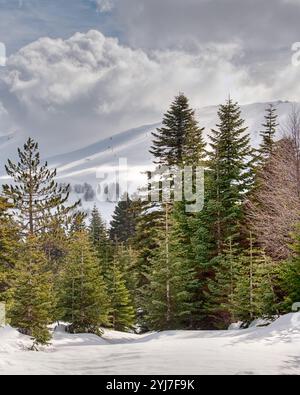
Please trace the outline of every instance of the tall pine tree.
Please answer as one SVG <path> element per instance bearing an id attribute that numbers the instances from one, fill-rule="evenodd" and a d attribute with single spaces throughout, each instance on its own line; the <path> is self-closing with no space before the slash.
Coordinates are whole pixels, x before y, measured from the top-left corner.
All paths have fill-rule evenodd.
<path id="1" fill-rule="evenodd" d="M 190 108 L 188 98 L 183 94 L 179 94 L 175 99 L 169 110 L 165 115 L 163 121 L 163 127 L 158 129 L 156 133 L 153 133 L 154 141 L 150 151 L 154 156 L 156 161 L 155 163 L 159 165 L 172 166 L 179 166 L 191 164 L 194 165 L 199 163 L 203 157 L 205 145 L 203 134 L 204 129 L 199 127 L 195 118 L 195 111 Z"/>
<path id="2" fill-rule="evenodd" d="M 98 257 L 101 262 L 103 270 L 103 275 L 105 275 L 111 263 L 113 255 L 113 250 L 110 239 L 109 240 L 109 235 L 108 231 L 99 211 L 95 205 L 94 207 L 91 216 L 89 228 L 90 238 Z"/>
<path id="3" fill-rule="evenodd" d="M 110 323 L 114 330 L 123 331 L 127 331 L 133 328 L 135 323 L 135 311 L 133 306 L 133 302 L 129 291 L 126 285 L 126 281 L 124 275 L 121 271 L 119 267 L 119 263 L 116 256 L 115 257 L 112 266 L 109 271 L 108 276 L 108 281 L 110 300 Z"/>
<path id="4" fill-rule="evenodd" d="M 165 225 L 164 230 L 158 231 L 158 247 L 151 263 L 151 270 L 148 279 L 149 281 L 144 290 L 144 306 L 147 317 L 147 324 L 150 329 L 161 330 L 176 329 L 189 326 L 193 308 L 192 301 L 192 294 L 195 274 L 184 249 L 182 249 L 184 234 L 175 216 L 172 213 L 168 205 L 165 209 Z"/>
<path id="5" fill-rule="evenodd" d="M 278 118 L 276 106 L 275 108 L 273 104 L 270 104 L 266 110 L 265 121 L 262 125 L 264 129 L 261 131 L 260 135 L 262 138 L 262 140 L 259 151 L 259 155 L 261 160 L 265 160 L 269 158 L 273 150 L 277 128 L 279 125 L 277 122 Z"/>
<path id="6" fill-rule="evenodd" d="M 9 216 L 8 209 L 12 207 L 10 207 L 5 200 L 0 197 L 0 300 L 4 301 L 8 301 L 9 297 L 10 286 L 12 273 L 16 262 L 19 238 L 18 229 L 10 215 Z"/>
<path id="7" fill-rule="evenodd" d="M 114 212 L 110 226 L 110 238 L 113 243 L 123 243 L 127 245 L 131 244 L 134 237 L 135 237 L 136 233 L 137 218 L 139 213 L 139 202 L 132 201 L 126 193 L 117 205 Z"/>
<path id="8" fill-rule="evenodd" d="M 47 260 L 38 240 L 33 237 L 29 237 L 22 245 L 20 253 L 20 257 L 15 265 L 14 272 L 14 279 L 12 284 L 13 298 L 13 302 L 8 314 L 12 326 L 16 327 L 23 333 L 30 336 L 35 340 L 35 344 L 47 344 L 51 338 L 48 327 L 53 321 L 53 315 L 56 301 L 53 292 L 53 286 L 52 275 L 47 268 Z"/>
<path id="9" fill-rule="evenodd" d="M 227 293 L 231 288 L 232 266 L 227 263 L 231 255 L 228 251 L 230 243 L 235 249 L 239 248 L 239 243 L 243 237 L 242 233 L 244 218 L 244 200 L 254 184 L 254 152 L 250 144 L 250 137 L 244 124 L 238 104 L 229 99 L 225 104 L 221 105 L 218 113 L 219 121 L 216 129 L 212 130 L 210 155 L 206 177 L 206 193 L 204 210 L 198 214 L 195 224 L 196 225 L 194 242 L 198 268 L 198 274 L 201 287 L 199 291 L 202 307 L 199 316 L 204 326 L 209 328 L 230 321 L 230 311 L 219 307 Z M 216 303 L 214 295 L 219 295 Z M 217 302 L 218 308 L 214 309 Z"/>
<path id="10" fill-rule="evenodd" d="M 101 336 L 101 331 L 100 327 L 109 323 L 109 300 L 106 287 L 104 282 L 100 268 L 100 264 L 91 244 L 88 233 L 84 231 L 80 231 L 72 234 L 69 244 L 69 252 L 66 259 L 65 269 L 62 278 L 60 301 L 60 305 L 63 312 L 62 318 L 71 323 L 69 329 L 71 333 L 93 333 Z"/>
<path id="11" fill-rule="evenodd" d="M 216 247 L 216 255 L 222 254 L 224 244 L 231 238 L 238 238 L 244 216 L 243 203 L 254 182 L 253 159 L 254 152 L 250 144 L 250 137 L 244 124 L 238 104 L 229 99 L 225 105 L 221 105 L 218 114 L 220 120 L 216 130 L 212 130 L 211 140 L 210 167 L 209 172 L 211 177 L 208 194 L 209 194 L 209 200 L 206 208 L 209 212 L 212 226 L 211 230 L 214 236 Z"/>
<path id="12" fill-rule="evenodd" d="M 78 204 L 77 203 L 69 207 L 65 205 L 69 197 L 69 186 L 60 186 L 55 182 L 56 170 L 49 170 L 47 163 L 41 165 L 40 155 L 37 142 L 30 138 L 24 146 L 23 150 L 18 149 L 19 161 L 16 165 L 9 159 L 6 168 L 7 174 L 14 180 L 14 185 L 3 185 L 3 195 L 13 206 L 14 216 L 18 223 L 24 234 L 34 236 L 47 231 L 50 223 L 53 223 L 54 217 L 59 218 L 59 223 L 66 222 L 67 217 L 70 213 Z"/>

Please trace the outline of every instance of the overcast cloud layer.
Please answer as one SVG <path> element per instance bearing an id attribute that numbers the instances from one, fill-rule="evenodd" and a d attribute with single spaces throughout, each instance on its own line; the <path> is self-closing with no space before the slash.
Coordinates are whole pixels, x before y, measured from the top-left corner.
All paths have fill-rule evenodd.
<path id="1" fill-rule="evenodd" d="M 145 124 L 158 122 L 174 96 L 181 90 L 189 96 L 194 107 L 222 103 L 229 93 L 237 100 L 244 103 L 282 99 L 299 101 L 299 87 L 300 67 L 291 66 L 291 44 L 300 40 L 300 1 L 290 0 L 174 0 L 69 0 L 62 2 L 58 0 L 0 0 L 0 40 L 6 44 L 9 55 L 7 66 L 0 68 L 0 137 L 14 132 L 20 139 L 30 134 L 38 138 L 50 153 L 62 153 L 97 141 L 112 134 Z"/>

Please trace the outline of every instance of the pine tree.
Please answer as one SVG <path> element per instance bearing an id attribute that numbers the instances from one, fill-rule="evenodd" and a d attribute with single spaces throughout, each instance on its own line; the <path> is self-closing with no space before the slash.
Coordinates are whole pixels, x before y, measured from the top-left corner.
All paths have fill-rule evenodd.
<path id="1" fill-rule="evenodd" d="M 232 238 L 229 239 L 223 250 L 223 254 L 216 257 L 213 262 L 215 268 L 214 277 L 208 281 L 208 290 L 207 301 L 205 305 L 206 311 L 212 322 L 214 327 L 220 329 L 227 329 L 228 325 L 236 320 L 235 314 L 235 307 L 237 303 L 235 291 L 237 278 L 240 272 L 241 262 L 237 248 L 237 245 L 234 243 Z"/>
<path id="2" fill-rule="evenodd" d="M 255 247 L 255 240 L 251 231 L 248 242 L 249 248 L 240 255 L 241 266 L 236 281 L 235 298 L 236 302 L 232 310 L 235 318 L 249 324 L 255 319 L 274 315 L 278 313 L 277 308 L 278 301 L 275 291 L 276 267 L 270 258 L 268 258 L 264 252 Z"/>
<path id="3" fill-rule="evenodd" d="M 276 265 L 266 256 L 264 252 L 256 248 L 255 241 L 252 232 L 249 232 L 248 248 L 242 251 L 229 240 L 228 244 L 228 248 L 224 251 L 223 255 L 216 258 L 218 262 L 216 266 L 215 276 L 214 280 L 210 282 L 210 289 L 208 310 L 213 313 L 217 327 L 222 328 L 226 328 L 230 323 L 238 321 L 243 321 L 245 325 L 251 323 L 254 319 L 273 316 L 278 313 L 278 299 L 276 294 L 277 274 Z"/>
<path id="4" fill-rule="evenodd" d="M 135 236 L 136 232 L 136 226 L 137 218 L 139 211 L 139 202 L 135 202 L 130 199 L 128 195 L 124 195 L 118 204 L 115 209 L 111 223 L 110 232 L 110 238 L 112 242 L 117 243 L 123 243 L 129 245 L 132 241 Z"/>
<path id="5" fill-rule="evenodd" d="M 90 238 L 98 257 L 101 262 L 103 269 L 104 276 L 109 267 L 112 260 L 112 247 L 111 243 L 109 239 L 108 231 L 99 211 L 95 205 L 91 214 L 91 218 L 89 228 Z"/>
<path id="6" fill-rule="evenodd" d="M 264 130 L 259 134 L 262 138 L 262 142 L 259 151 L 259 155 L 261 160 L 265 160 L 269 158 L 273 150 L 277 128 L 279 125 L 277 122 L 278 116 L 276 107 L 271 103 L 266 110 L 265 123 L 263 124 Z"/>
<path id="7" fill-rule="evenodd" d="M 24 234 L 34 236 L 47 231 L 49 223 L 55 218 L 59 218 L 60 223 L 66 222 L 66 218 L 78 203 L 68 207 L 65 204 L 69 197 L 69 186 L 60 186 L 55 182 L 56 170 L 49 170 L 47 163 L 41 165 L 40 154 L 38 150 L 38 145 L 31 137 L 26 143 L 23 150 L 18 149 L 19 161 L 16 165 L 9 159 L 6 168 L 6 172 L 14 180 L 14 185 L 3 185 L 3 196 L 13 205 L 15 217 Z"/>
<path id="8" fill-rule="evenodd" d="M 16 327 L 23 333 L 33 337 L 35 344 L 47 344 L 51 338 L 48 326 L 52 323 L 55 304 L 55 299 L 53 296 L 53 289 L 52 274 L 47 269 L 47 260 L 38 240 L 33 237 L 29 237 L 23 245 L 20 254 L 20 258 L 17 262 L 14 269 L 13 294 L 13 302 L 9 312 L 9 316 L 12 326 Z"/>
<path id="9" fill-rule="evenodd" d="M 232 272 L 232 268 L 238 264 L 234 257 L 234 264 L 230 264 L 230 243 L 234 246 L 234 250 L 238 250 L 243 237 L 242 231 L 245 213 L 244 208 L 244 202 L 254 183 L 254 152 L 250 144 L 250 137 L 244 124 L 238 104 L 229 99 L 225 105 L 221 105 L 218 114 L 220 121 L 216 129 L 212 130 L 210 155 L 206 177 L 206 192 L 204 209 L 197 217 L 195 222 L 197 226 L 194 239 L 196 256 L 198 267 L 198 274 L 202 291 L 199 292 L 202 308 L 199 314 L 204 327 L 210 328 L 221 325 L 222 327 L 231 321 L 231 313 L 229 309 L 224 307 L 224 303 L 228 305 L 227 295 L 230 295 Z"/>
<path id="10" fill-rule="evenodd" d="M 257 267 L 258 288 L 255 293 L 255 303 L 257 311 L 257 316 L 260 317 L 274 318 L 274 316 L 278 316 L 280 313 L 280 306 L 282 299 L 282 290 L 280 287 L 280 266 L 264 253 L 266 252 L 261 251 L 261 263 Z"/>
<path id="11" fill-rule="evenodd" d="M 10 289 L 10 282 L 12 274 L 13 269 L 15 265 L 18 246 L 19 239 L 18 230 L 13 221 L 11 217 L 8 213 L 8 210 L 10 207 L 5 200 L 0 197 L 0 301 L 8 301 L 9 297 Z"/>
<path id="12" fill-rule="evenodd" d="M 143 202 L 141 208 L 141 212 L 137 219 L 136 235 L 134 239 L 133 246 L 137 254 L 136 276 L 137 285 L 135 295 L 136 304 L 140 307 L 145 305 L 144 300 L 144 289 L 149 283 L 149 278 L 152 268 L 152 264 L 155 260 L 156 251 L 159 247 L 158 233 L 164 229 L 164 211 L 160 204 L 154 204 L 146 202 Z M 143 317 L 146 311 L 142 311 Z M 145 326 L 143 322 L 141 326 Z"/>
<path id="13" fill-rule="evenodd" d="M 174 204 L 173 199 L 174 176 L 173 169 L 191 165 L 195 171 L 196 166 L 203 165 L 206 155 L 206 146 L 203 136 L 204 128 L 200 128 L 196 120 L 195 113 L 190 107 L 188 99 L 182 94 L 176 97 L 169 110 L 165 115 L 163 121 L 163 127 L 153 134 L 154 140 L 150 152 L 154 155 L 156 164 L 168 168 L 167 174 L 162 175 L 161 180 L 169 179 L 171 188 L 171 200 L 165 204 L 149 204 L 140 219 L 140 225 L 138 229 L 139 251 L 143 258 L 141 263 L 142 273 L 142 293 L 141 298 L 145 311 L 149 309 L 148 316 L 150 322 L 158 327 L 159 316 L 162 320 L 164 327 L 179 325 L 179 321 L 184 326 L 191 325 L 193 320 L 190 312 L 195 310 L 191 300 L 194 292 L 194 305 L 199 303 L 195 301 L 198 284 L 198 280 L 194 278 L 196 272 L 195 267 L 195 257 L 194 250 L 191 244 L 193 230 L 192 225 L 194 216 L 186 212 L 186 201 Z M 183 290 L 183 285 L 177 284 L 176 270 L 187 275 L 185 284 L 187 288 L 178 299 L 178 312 L 174 311 L 170 312 L 174 297 L 171 293 L 175 291 L 176 287 Z M 142 298 L 154 298 L 158 303 L 148 303 Z M 156 280 L 156 273 L 161 273 L 161 278 Z M 170 224 L 166 224 L 166 217 L 171 218 Z M 163 190 L 158 191 L 162 198 Z M 154 323 L 154 314 L 158 320 Z M 168 276 L 169 268 L 170 266 L 170 279 Z M 167 247 L 170 253 L 165 253 Z M 171 255 L 173 262 L 169 263 Z"/>
<path id="14" fill-rule="evenodd" d="M 194 273 L 182 247 L 182 240 L 183 234 L 175 216 L 171 215 L 171 211 L 167 204 L 165 211 L 165 228 L 162 233 L 161 229 L 158 233 L 158 248 L 155 253 L 151 265 L 151 271 L 148 277 L 148 283 L 145 287 L 144 292 L 144 302 L 147 319 L 147 323 L 150 328 L 158 330 L 177 329 L 189 325 L 193 307 L 191 301 L 194 282 Z"/>
<path id="15" fill-rule="evenodd" d="M 225 105 L 221 105 L 218 114 L 220 122 L 217 126 L 218 129 L 212 131 L 211 142 L 210 171 L 209 200 L 206 208 L 209 212 L 212 225 L 211 231 L 213 232 L 216 246 L 216 254 L 222 254 L 224 244 L 231 238 L 237 238 L 239 234 L 241 224 L 244 218 L 243 203 L 254 182 L 253 159 L 253 150 L 250 144 L 250 137 L 244 124 L 238 104 L 229 99 Z"/>
<path id="16" fill-rule="evenodd" d="M 137 292 L 139 278 L 138 255 L 136 251 L 130 246 L 128 247 L 122 244 L 115 245 L 114 258 L 117 263 L 117 267 L 122 274 L 126 287 L 130 294 L 130 299 L 134 305 L 138 307 L 138 303 Z"/>
<path id="17" fill-rule="evenodd" d="M 70 235 L 86 231 L 87 229 L 86 221 L 87 217 L 87 215 L 85 212 L 77 210 L 72 217 L 69 224 L 68 231 L 68 232 Z"/>
<path id="18" fill-rule="evenodd" d="M 163 121 L 163 128 L 157 129 L 157 133 L 153 133 L 154 140 L 150 153 L 153 154 L 156 159 L 155 164 L 169 166 L 181 166 L 184 164 L 190 164 L 194 165 L 199 163 L 203 158 L 203 154 L 205 147 L 203 136 L 204 129 L 199 127 L 195 118 L 195 111 L 190 108 L 188 99 L 184 94 L 180 94 L 175 99 L 169 110 L 165 115 Z"/>
<path id="19" fill-rule="evenodd" d="M 131 298 L 130 293 L 126 286 L 126 282 L 123 275 L 120 270 L 118 266 L 117 258 L 115 257 L 111 268 L 109 272 L 108 279 L 109 288 L 110 296 L 110 322 L 114 330 L 123 331 L 127 331 L 133 328 L 135 323 L 135 312 Z"/>
<path id="20" fill-rule="evenodd" d="M 286 313 L 291 311 L 291 306 L 295 303 L 300 302 L 300 225 L 298 224 L 296 229 L 292 235 L 293 237 L 293 243 L 291 247 L 293 254 L 293 256 L 285 262 L 282 263 L 279 270 L 280 286 L 284 293 L 285 297 L 281 307 L 283 308 L 283 312 Z"/>
<path id="21" fill-rule="evenodd" d="M 100 269 L 100 264 L 94 251 L 87 232 L 81 231 L 72 235 L 69 244 L 69 252 L 66 258 L 65 269 L 62 278 L 60 305 L 63 312 L 63 319 L 72 324 L 69 328 L 71 333 L 93 333 L 101 336 L 101 326 L 108 325 L 109 305 L 109 300 L 106 287 Z"/>

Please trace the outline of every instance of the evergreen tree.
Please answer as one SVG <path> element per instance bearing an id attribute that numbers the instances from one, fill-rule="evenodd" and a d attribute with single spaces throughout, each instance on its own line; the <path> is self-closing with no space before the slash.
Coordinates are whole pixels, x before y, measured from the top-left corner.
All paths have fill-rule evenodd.
<path id="1" fill-rule="evenodd" d="M 108 231 L 99 211 L 95 205 L 91 214 L 91 218 L 89 228 L 90 238 L 98 257 L 102 264 L 103 268 L 103 274 L 105 275 L 109 267 L 112 260 L 112 248 L 111 243 L 109 239 Z"/>
<path id="2" fill-rule="evenodd" d="M 257 279 L 258 285 L 257 289 L 255 293 L 255 304 L 257 312 L 257 318 L 262 317 L 268 317 L 272 318 L 280 314 L 280 306 L 282 298 L 282 290 L 280 287 L 280 266 L 264 253 L 266 252 L 261 251 L 261 263 L 257 267 Z"/>
<path id="3" fill-rule="evenodd" d="M 116 255 L 112 266 L 109 272 L 108 279 L 109 288 L 110 296 L 110 322 L 114 330 L 122 331 L 126 331 L 133 328 L 135 321 L 135 312 L 131 298 L 130 293 L 126 286 L 126 282 L 123 274 L 118 266 Z"/>
<path id="4" fill-rule="evenodd" d="M 77 210 L 72 217 L 68 228 L 69 232 L 68 232 L 70 235 L 82 232 L 85 232 L 87 229 L 86 221 L 87 215 L 85 212 Z"/>
<path id="5" fill-rule="evenodd" d="M 205 305 L 207 315 L 208 315 L 215 328 L 220 329 L 227 329 L 230 323 L 234 322 L 236 319 L 235 314 L 235 307 L 237 303 L 235 291 L 237 278 L 240 272 L 241 262 L 237 248 L 237 246 L 230 237 L 224 248 L 222 255 L 218 255 L 213 261 L 215 270 L 214 273 L 214 277 L 208 281 L 208 288 L 207 301 Z"/>
<path id="6" fill-rule="evenodd" d="M 159 246 L 158 234 L 164 227 L 164 214 L 163 209 L 160 204 L 154 204 L 146 202 L 143 202 L 141 208 L 141 212 L 137 219 L 137 226 L 136 235 L 134 239 L 133 247 L 137 253 L 137 262 L 136 269 L 137 283 L 135 299 L 138 306 L 140 307 L 146 305 L 143 301 L 144 288 L 149 284 L 149 278 L 152 268 L 152 264 L 155 260 L 156 251 Z"/>
<path id="7" fill-rule="evenodd" d="M 278 312 L 277 308 L 278 300 L 275 292 L 276 276 L 276 267 L 270 258 L 268 258 L 264 252 L 255 247 L 255 241 L 251 232 L 248 240 L 249 248 L 240 256 L 241 266 L 236 281 L 235 298 L 236 302 L 232 310 L 235 318 L 249 324 L 255 319 L 270 316 L 274 316 Z"/>
<path id="8" fill-rule="evenodd" d="M 26 143 L 23 150 L 18 149 L 19 161 L 16 165 L 9 159 L 6 168 L 7 174 L 14 180 L 14 185 L 3 185 L 3 191 L 4 197 L 13 205 L 14 215 L 24 234 L 34 236 L 47 231 L 49 223 L 52 223 L 53 218 L 59 218 L 60 223 L 66 222 L 66 218 L 78 203 L 68 207 L 65 204 L 69 197 L 69 186 L 60 186 L 55 182 L 56 170 L 49 170 L 47 163 L 41 165 L 40 155 L 38 148 L 38 144 L 30 138 Z"/>
<path id="9" fill-rule="evenodd" d="M 126 287 L 130 294 L 130 300 L 135 304 L 133 305 L 138 306 L 137 290 L 138 286 L 139 277 L 138 258 L 138 254 L 131 246 L 127 247 L 121 244 L 115 246 L 114 257 L 115 261 L 117 262 L 117 266 L 122 275 L 125 282 Z"/>
<path id="10" fill-rule="evenodd" d="M 295 303 L 300 301 L 300 225 L 298 224 L 296 229 L 292 236 L 293 236 L 293 243 L 291 246 L 293 253 L 293 255 L 288 261 L 281 263 L 279 275 L 281 288 L 283 289 L 285 295 L 285 299 L 283 305 L 282 303 L 283 312 L 286 313 L 291 311 L 291 306 Z"/>
<path id="11" fill-rule="evenodd" d="M 135 236 L 136 232 L 136 227 L 137 219 L 139 212 L 139 203 L 131 200 L 128 195 L 124 195 L 121 200 L 116 207 L 113 216 L 111 223 L 110 232 L 110 238 L 112 242 L 117 243 L 123 243 L 129 245 L 132 241 Z"/>
<path id="12" fill-rule="evenodd" d="M 234 250 L 239 250 L 239 243 L 243 238 L 242 232 L 245 213 L 244 208 L 244 202 L 254 183 L 254 159 L 253 150 L 250 145 L 250 137 L 244 124 L 238 104 L 229 99 L 225 105 L 221 105 L 218 114 L 220 121 L 216 129 L 212 130 L 210 155 L 205 187 L 206 192 L 204 210 L 196 216 L 194 223 L 195 230 L 193 240 L 198 268 L 198 276 L 201 287 L 198 292 L 202 308 L 198 313 L 203 327 L 209 328 L 221 325 L 222 327 L 231 321 L 231 312 L 223 305 L 228 303 L 227 296 L 230 295 L 232 271 L 237 265 L 235 258 L 231 259 L 230 244 L 234 245 Z"/>
<path id="13" fill-rule="evenodd" d="M 265 159 L 269 158 L 273 150 L 277 128 L 279 125 L 277 122 L 278 117 L 277 110 L 272 103 L 266 110 L 265 123 L 263 124 L 264 130 L 259 134 L 262 138 L 262 142 L 260 146 L 259 152 L 261 160 L 265 160 Z"/>
<path id="14" fill-rule="evenodd" d="M 99 262 L 91 244 L 88 233 L 81 231 L 72 235 L 69 244 L 69 252 L 67 256 L 65 268 L 62 279 L 60 305 L 64 313 L 62 318 L 72 323 L 69 329 L 71 333 L 93 333 L 99 335 L 101 334 L 100 326 L 108 324 L 109 304 L 109 300 L 106 288 L 101 272 Z"/>
<path id="15" fill-rule="evenodd" d="M 10 277 L 12 274 L 12 269 L 14 268 L 15 264 L 18 246 L 19 237 L 18 236 L 18 230 L 9 214 L 8 215 L 8 210 L 10 207 L 5 200 L 0 197 L 0 301 L 7 301 L 9 297 L 10 283 Z"/>
<path id="16" fill-rule="evenodd" d="M 216 252 L 217 255 L 222 253 L 225 243 L 231 238 L 237 238 L 241 229 L 240 227 L 244 217 L 243 203 L 254 182 L 253 159 L 253 150 L 250 144 L 250 137 L 244 124 L 238 104 L 229 99 L 225 105 L 221 105 L 218 114 L 220 122 L 217 126 L 218 130 L 212 130 L 211 143 L 210 171 L 209 198 L 208 204 L 206 208 L 209 212 L 211 224 L 211 230 L 214 236 Z"/>
<path id="17" fill-rule="evenodd" d="M 63 267 L 63 263 L 65 258 L 67 254 L 68 246 L 67 248 L 68 239 L 66 229 L 59 223 L 57 219 L 53 219 L 48 225 L 48 229 L 47 233 L 43 233 L 40 237 L 41 242 L 50 267 L 54 274 L 57 274 Z"/>
<path id="18" fill-rule="evenodd" d="M 165 230 L 158 232 L 158 247 L 151 263 L 151 271 L 148 277 L 148 283 L 144 290 L 144 299 L 145 309 L 147 316 L 147 323 L 150 328 L 158 330 L 177 329 L 189 325 L 193 307 L 191 301 L 191 297 L 194 284 L 194 273 L 190 266 L 189 260 L 182 248 L 182 233 L 175 216 L 171 215 L 171 211 L 167 204 L 165 211 Z"/>
<path id="19" fill-rule="evenodd" d="M 157 129 L 157 133 L 153 133 L 154 140 L 150 153 L 153 154 L 156 159 L 156 164 L 168 166 L 181 166 L 184 164 L 190 164 L 194 165 L 199 163 L 203 158 L 203 154 L 205 147 L 203 136 L 204 129 L 200 129 L 195 118 L 195 111 L 190 108 L 188 98 L 183 94 L 176 97 L 169 110 L 165 115 L 163 121 L 163 128 Z"/>
<path id="20" fill-rule="evenodd" d="M 20 258 L 15 265 L 14 271 L 13 292 L 13 302 L 9 312 L 9 316 L 12 326 L 16 327 L 23 333 L 33 337 L 35 344 L 47 344 L 51 337 L 47 326 L 53 322 L 53 315 L 55 304 L 55 300 L 53 296 L 53 286 L 51 273 L 47 271 L 47 260 L 38 240 L 33 237 L 29 237 L 23 245 L 20 254 Z"/>
<path id="21" fill-rule="evenodd" d="M 186 213 L 186 202 L 173 204 L 174 195 L 173 191 L 174 181 L 173 169 L 191 165 L 195 170 L 196 166 L 203 165 L 206 155 L 206 146 L 203 136 L 204 128 L 200 128 L 196 120 L 195 113 L 190 107 L 188 99 L 182 94 L 176 97 L 169 110 L 165 115 L 163 121 L 163 127 L 153 134 L 154 140 L 150 152 L 155 156 L 155 163 L 168 168 L 167 174 L 162 175 L 161 181 L 170 180 L 171 192 L 170 190 L 171 200 L 166 204 L 151 204 L 144 208 L 143 214 L 140 218 L 138 231 L 139 249 L 141 260 L 142 303 L 147 311 L 150 322 L 157 327 L 159 319 L 154 323 L 154 314 L 162 319 L 164 327 L 179 325 L 179 321 L 184 326 L 191 325 L 193 320 L 191 314 L 195 309 L 191 302 L 193 292 L 194 305 L 197 305 L 196 296 L 198 280 L 194 278 L 196 272 L 195 265 L 195 256 L 193 247 L 191 243 L 193 230 L 192 226 L 194 215 Z M 181 285 L 177 283 L 176 269 L 187 276 L 185 284 L 187 288 L 178 298 L 178 314 L 175 310 L 168 314 L 175 297 L 171 294 L 176 288 L 180 289 Z M 155 276 L 158 272 L 163 276 L 156 282 Z M 153 298 L 159 302 L 147 303 L 149 297 Z M 172 219 L 166 229 L 166 217 Z M 162 189 L 158 191 L 161 198 L 164 192 Z M 166 254 L 166 247 L 169 243 L 169 253 Z M 172 256 L 174 263 L 168 263 Z M 162 314 L 165 307 L 165 315 Z M 170 287 L 169 291 L 163 292 Z M 191 178 L 191 183 L 195 182 Z"/>
<path id="22" fill-rule="evenodd" d="M 228 247 L 221 256 L 217 257 L 218 263 L 216 266 L 215 276 L 214 280 L 210 282 L 210 302 L 207 307 L 209 311 L 215 314 L 216 327 L 225 329 L 231 322 L 242 321 L 246 324 L 252 323 L 253 319 L 273 316 L 278 313 L 278 299 L 276 294 L 277 274 L 277 269 L 271 259 L 266 256 L 264 252 L 255 247 L 255 241 L 251 232 L 250 233 L 248 242 L 249 247 L 243 251 L 238 248 L 229 239 Z"/>

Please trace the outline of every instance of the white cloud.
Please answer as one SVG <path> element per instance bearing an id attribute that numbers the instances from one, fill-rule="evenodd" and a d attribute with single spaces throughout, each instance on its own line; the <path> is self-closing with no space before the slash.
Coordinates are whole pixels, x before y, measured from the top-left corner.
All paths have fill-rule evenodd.
<path id="1" fill-rule="evenodd" d="M 49 146 L 57 145 L 57 137 L 63 135 L 68 142 L 69 147 L 58 147 L 59 151 L 80 147 L 84 143 L 88 144 L 114 133 L 145 124 L 159 121 L 172 99 L 179 91 L 183 91 L 191 97 L 194 107 L 223 101 L 230 91 L 240 99 L 247 98 L 248 87 L 244 87 L 243 97 L 239 95 L 238 87 L 242 86 L 247 76 L 243 70 L 236 70 L 230 61 L 241 51 L 238 45 L 199 47 L 196 55 L 182 51 L 154 51 L 148 54 L 141 50 L 136 50 L 120 45 L 117 39 L 107 38 L 98 31 L 90 31 L 85 34 L 77 33 L 68 40 L 43 38 L 25 47 L 9 58 L 3 79 L 5 83 L 6 91 L 2 91 L 4 102 L 11 115 L 20 125 L 19 129 L 35 135 L 46 141 Z"/>
<path id="2" fill-rule="evenodd" d="M 253 102 L 285 97 L 279 96 L 284 90 L 285 82 L 274 79 L 272 86 L 255 83 L 249 76 L 247 69 L 241 66 L 235 66 L 233 60 L 243 55 L 243 49 L 239 43 L 224 45 L 196 46 L 192 52 L 181 50 L 149 51 L 135 50 L 120 44 L 118 40 L 106 37 L 98 31 L 92 30 L 85 34 L 78 33 L 66 40 L 43 38 L 27 46 L 8 59 L 0 87 L 1 99 L 10 119 L 10 128 L 6 114 L 4 126 L 0 118 L 0 133 L 4 128 L 17 130 L 23 135 L 31 135 L 39 139 L 49 153 L 63 153 L 95 142 L 118 132 L 143 125 L 158 122 L 174 97 L 181 90 L 191 98 L 191 104 L 196 107 L 223 102 L 230 92 L 233 97 L 241 102 Z M 282 73 L 288 81 L 291 95 L 297 93 L 296 84 L 292 85 L 300 73 L 300 68 L 294 68 Z M 279 95 L 274 98 L 273 92 Z"/>

